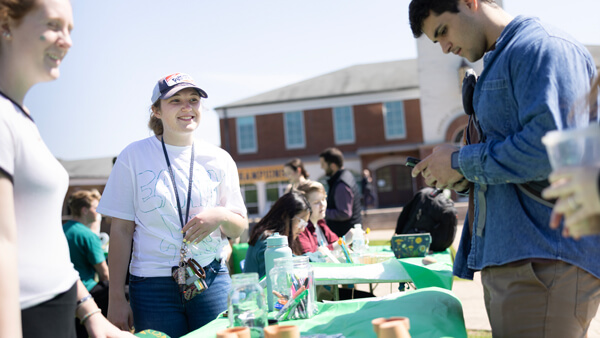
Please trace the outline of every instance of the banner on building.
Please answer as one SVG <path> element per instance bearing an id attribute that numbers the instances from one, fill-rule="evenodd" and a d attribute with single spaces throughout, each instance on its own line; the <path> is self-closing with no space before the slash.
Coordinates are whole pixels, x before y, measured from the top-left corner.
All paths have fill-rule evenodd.
<path id="1" fill-rule="evenodd" d="M 248 184 L 252 184 L 259 181 L 268 182 L 286 181 L 287 179 L 284 175 L 283 169 L 283 165 L 277 165 L 275 166 L 258 167 L 250 168 L 238 168 L 239 180 L 241 185 Z"/>

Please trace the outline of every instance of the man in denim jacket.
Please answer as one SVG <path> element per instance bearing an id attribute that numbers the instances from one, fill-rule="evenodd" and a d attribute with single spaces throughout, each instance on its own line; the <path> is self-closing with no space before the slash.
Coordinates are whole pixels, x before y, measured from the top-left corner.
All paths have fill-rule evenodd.
<path id="1" fill-rule="evenodd" d="M 483 58 L 484 69 L 475 87 L 473 104 L 485 141 L 459 148 L 449 145 L 439 146 L 413 169 L 413 177 L 421 173 L 428 185 L 464 191 L 470 181 L 474 183 L 474 219 L 471 236 L 468 220 L 465 224 L 453 271 L 459 277 L 472 279 L 475 271 L 481 270 L 487 312 L 494 337 L 583 337 L 597 311 L 600 295 L 600 237 L 592 236 L 578 241 L 561 237 L 561 231 L 548 227 L 551 208 L 530 197 L 516 184 L 545 180 L 552 171 L 541 138 L 547 131 L 565 127 L 568 113 L 574 102 L 590 89 L 590 80 L 596 75 L 594 62 L 586 48 L 564 33 L 529 17 L 512 17 L 491 0 L 412 0 L 409 10 L 412 31 L 416 38 L 424 34 L 435 43 L 439 43 L 444 53 L 455 53 L 473 62 Z"/>

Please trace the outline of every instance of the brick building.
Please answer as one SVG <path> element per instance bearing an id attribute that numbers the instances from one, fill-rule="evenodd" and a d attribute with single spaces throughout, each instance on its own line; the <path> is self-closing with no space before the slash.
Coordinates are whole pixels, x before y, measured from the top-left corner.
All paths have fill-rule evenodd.
<path id="1" fill-rule="evenodd" d="M 350 170 L 359 178 L 363 168 L 371 169 L 377 192 L 376 200 L 379 207 L 391 207 L 403 205 L 410 199 L 417 188 L 417 182 L 411 177 L 409 168 L 405 166 L 406 156 L 420 157 L 420 147 L 424 143 L 417 64 L 416 59 L 353 66 L 313 78 L 216 108 L 220 116 L 221 146 L 229 152 L 237 163 L 240 173 L 240 181 L 250 213 L 263 216 L 288 183 L 282 173 L 284 163 L 295 157 L 302 159 L 311 179 L 324 181 L 323 172 L 320 168 L 318 154 L 327 147 L 335 146 L 343 152 L 345 157 L 345 167 Z"/>
<path id="2" fill-rule="evenodd" d="M 336 146 L 345 154 L 345 167 L 359 177 L 363 167 L 371 170 L 375 182 L 377 208 L 403 206 L 422 185 L 422 181 L 413 179 L 405 164 L 406 156 L 425 158 L 435 145 L 446 142 L 458 142 L 467 120 L 462 107 L 460 84 L 465 68 L 473 68 L 480 74 L 482 67 L 481 62 L 470 64 L 458 56 L 441 54 L 438 46 L 424 38 L 417 39 L 418 59 L 404 60 L 352 66 L 215 108 L 220 116 L 221 147 L 230 153 L 238 165 L 241 186 L 250 216 L 262 216 L 268 211 L 272 203 L 281 195 L 288 183 L 283 174 L 283 164 L 296 156 L 303 160 L 311 179 L 324 181 L 323 172 L 320 168 L 318 154 L 327 147 Z M 60 162 L 67 168 L 71 179 L 69 193 L 78 189 L 95 188 L 102 192 L 112 166 L 112 158 Z M 596 61 L 600 66 L 600 46 L 587 46 Z"/>

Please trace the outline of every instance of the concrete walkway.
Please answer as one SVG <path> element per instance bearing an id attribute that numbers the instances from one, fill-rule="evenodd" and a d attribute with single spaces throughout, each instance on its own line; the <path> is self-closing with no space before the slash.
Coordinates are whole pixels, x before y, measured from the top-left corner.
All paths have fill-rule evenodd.
<path id="1" fill-rule="evenodd" d="M 484 304 L 483 297 L 483 287 L 481 283 L 480 274 L 476 273 L 473 281 L 463 280 L 455 280 L 452 290 L 461 301 L 464 315 L 466 328 L 469 330 L 491 330 Z M 370 240 L 390 240 L 394 232 L 393 228 L 383 230 L 372 230 L 368 236 Z M 380 284 L 374 290 L 375 296 L 382 296 L 393 292 L 397 292 L 397 284 L 395 287 L 390 284 Z M 597 314 L 590 326 L 588 333 L 588 337 L 600 337 L 600 314 Z M 457 235 L 453 245 L 457 249 L 462 229 L 461 225 L 457 231 Z M 357 286 L 358 289 L 368 291 L 368 286 Z"/>

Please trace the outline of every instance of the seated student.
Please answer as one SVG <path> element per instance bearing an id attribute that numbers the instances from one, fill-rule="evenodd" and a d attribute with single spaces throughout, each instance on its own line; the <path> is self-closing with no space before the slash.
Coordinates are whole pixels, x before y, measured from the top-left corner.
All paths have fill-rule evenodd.
<path id="1" fill-rule="evenodd" d="M 311 215 L 306 229 L 298 235 L 298 242 L 302 253 L 312 252 L 316 252 L 322 247 L 326 247 L 330 250 L 335 250 L 339 248 L 338 240 L 338 236 L 330 230 L 325 221 L 325 214 L 327 206 L 327 198 L 325 189 L 321 183 L 314 181 L 309 181 L 299 185 L 297 189 L 305 195 L 313 211 Z M 354 231 L 352 228 L 345 236 L 346 243 L 351 244 Z"/>
<path id="2" fill-rule="evenodd" d="M 101 242 L 99 237 L 89 228 L 97 219 L 98 213 L 95 211 L 101 197 L 97 191 L 80 190 L 71 195 L 68 202 L 73 218 L 62 226 L 68 243 L 71 261 L 78 272 L 81 280 L 94 299 L 101 311 L 106 317 L 108 308 L 108 292 L 109 272 Z M 76 325 L 77 337 L 87 337 L 89 336 L 84 326 L 76 319 Z M 99 283 L 95 280 L 97 272 Z"/>
<path id="3" fill-rule="evenodd" d="M 244 268 L 244 272 L 257 272 L 260 279 L 266 274 L 264 254 L 267 246 L 266 239 L 276 232 L 283 236 L 288 236 L 288 242 L 293 254 L 298 255 L 302 254 L 295 239 L 305 228 L 311 213 L 310 205 L 302 193 L 294 190 L 281 196 L 273 205 L 269 211 L 252 229 L 249 238 L 249 245 L 246 255 Z"/>
<path id="4" fill-rule="evenodd" d="M 303 254 L 327 250 L 340 250 L 340 246 L 337 241 L 339 237 L 329 229 L 324 219 L 327 206 L 327 198 L 325 189 L 321 183 L 314 181 L 310 181 L 299 185 L 297 190 L 304 193 L 310 205 L 312 212 L 307 226 L 305 230 L 299 234 L 296 240 Z M 342 287 L 338 289 L 339 300 L 374 297 L 372 293 L 356 290 L 353 288 Z M 333 300 L 333 295 L 328 287 L 319 286 L 317 289 L 317 296 L 318 300 Z M 344 236 L 347 244 L 352 243 L 354 229 L 350 229 Z"/>

